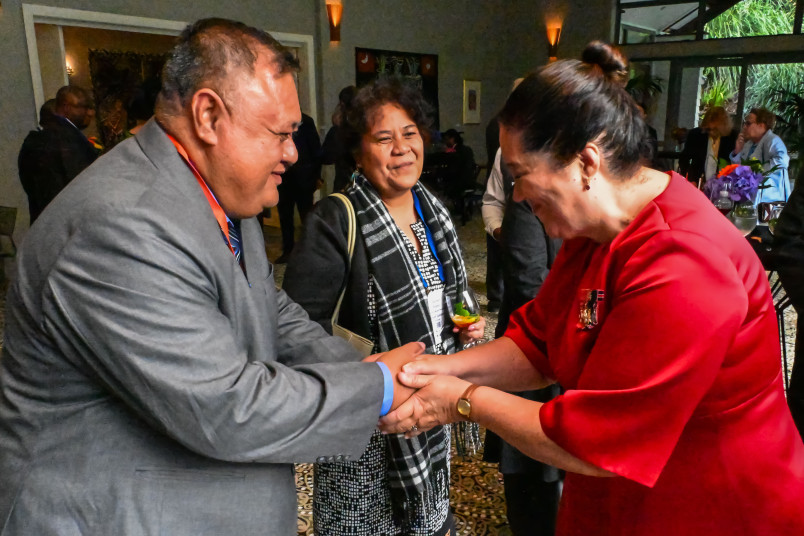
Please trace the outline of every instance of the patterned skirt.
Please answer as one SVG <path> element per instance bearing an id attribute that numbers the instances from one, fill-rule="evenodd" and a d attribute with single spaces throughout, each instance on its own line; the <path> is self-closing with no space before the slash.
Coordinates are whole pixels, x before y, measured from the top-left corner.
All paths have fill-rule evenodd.
<path id="1" fill-rule="evenodd" d="M 454 525 L 449 504 L 449 473 L 450 431 L 447 425 L 438 445 L 431 449 L 431 458 L 446 457 L 446 471 L 430 472 L 430 492 L 424 499 L 420 495 L 412 506 L 411 524 L 405 528 L 394 518 L 389 485 L 385 438 L 379 431 L 375 431 L 364 453 L 358 461 L 320 464 L 314 465 L 313 525 L 316 536 L 442 536 Z"/>

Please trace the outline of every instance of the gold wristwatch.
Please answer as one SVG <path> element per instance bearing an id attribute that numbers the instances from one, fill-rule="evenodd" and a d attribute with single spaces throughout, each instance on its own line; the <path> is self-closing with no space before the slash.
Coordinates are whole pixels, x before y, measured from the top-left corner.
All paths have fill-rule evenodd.
<path id="1" fill-rule="evenodd" d="M 456 406 L 457 412 L 462 416 L 468 419 L 470 416 L 472 408 L 470 397 L 474 390 L 478 388 L 479 386 L 475 384 L 471 384 L 461 396 L 458 400 Z"/>

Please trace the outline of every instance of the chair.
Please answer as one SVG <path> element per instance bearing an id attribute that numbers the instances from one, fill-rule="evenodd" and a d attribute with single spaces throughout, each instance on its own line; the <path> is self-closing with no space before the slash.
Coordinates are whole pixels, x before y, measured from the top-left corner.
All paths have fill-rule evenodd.
<path id="1" fill-rule="evenodd" d="M 4 266 L 4 258 L 12 258 L 16 256 L 17 248 L 13 238 L 13 233 L 16 221 L 17 207 L 4 207 L 0 206 L 0 289 L 4 289 L 6 282 Z"/>
<path id="2" fill-rule="evenodd" d="M 463 191 L 462 198 L 461 217 L 463 226 L 464 225 L 473 218 L 474 209 L 481 206 L 485 188 L 482 184 L 478 183 L 478 178 L 483 168 L 479 165 L 475 165 L 475 171 L 474 175 L 475 179 L 475 183 L 474 187 Z"/>
<path id="3" fill-rule="evenodd" d="M 776 278 L 771 287 L 773 301 L 777 319 L 777 324 L 781 346 L 785 390 L 789 389 L 789 372 L 788 368 L 786 339 L 784 313 L 792 305 L 791 300 L 787 295 L 776 272 L 769 272 L 769 280 L 776 274 Z"/>

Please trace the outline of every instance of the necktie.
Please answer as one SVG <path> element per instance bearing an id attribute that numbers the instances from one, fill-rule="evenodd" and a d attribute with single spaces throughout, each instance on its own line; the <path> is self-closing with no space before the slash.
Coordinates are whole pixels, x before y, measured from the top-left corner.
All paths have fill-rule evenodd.
<path id="1" fill-rule="evenodd" d="M 229 240 L 231 245 L 237 262 L 241 263 L 242 248 L 240 231 L 239 224 L 239 220 L 231 220 L 228 225 L 229 235 Z"/>

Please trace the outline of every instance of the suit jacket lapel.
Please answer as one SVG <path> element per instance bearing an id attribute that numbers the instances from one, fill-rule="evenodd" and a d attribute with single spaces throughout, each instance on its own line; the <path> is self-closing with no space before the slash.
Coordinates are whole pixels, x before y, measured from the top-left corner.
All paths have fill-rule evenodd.
<path id="1" fill-rule="evenodd" d="M 201 222 L 198 226 L 198 232 L 211 239 L 219 241 L 221 249 L 231 257 L 231 253 L 220 235 L 221 231 L 207 200 L 196 179 L 189 168 L 165 133 L 152 118 L 136 136 L 137 141 L 145 154 L 153 163 L 163 177 L 162 183 L 168 188 L 175 188 L 180 192 L 184 206 L 179 209 L 185 214 L 189 225 L 194 225 L 189 222 Z M 256 218 L 241 220 L 241 228 L 244 257 L 250 278 L 266 278 L 269 274 L 262 233 Z"/>

